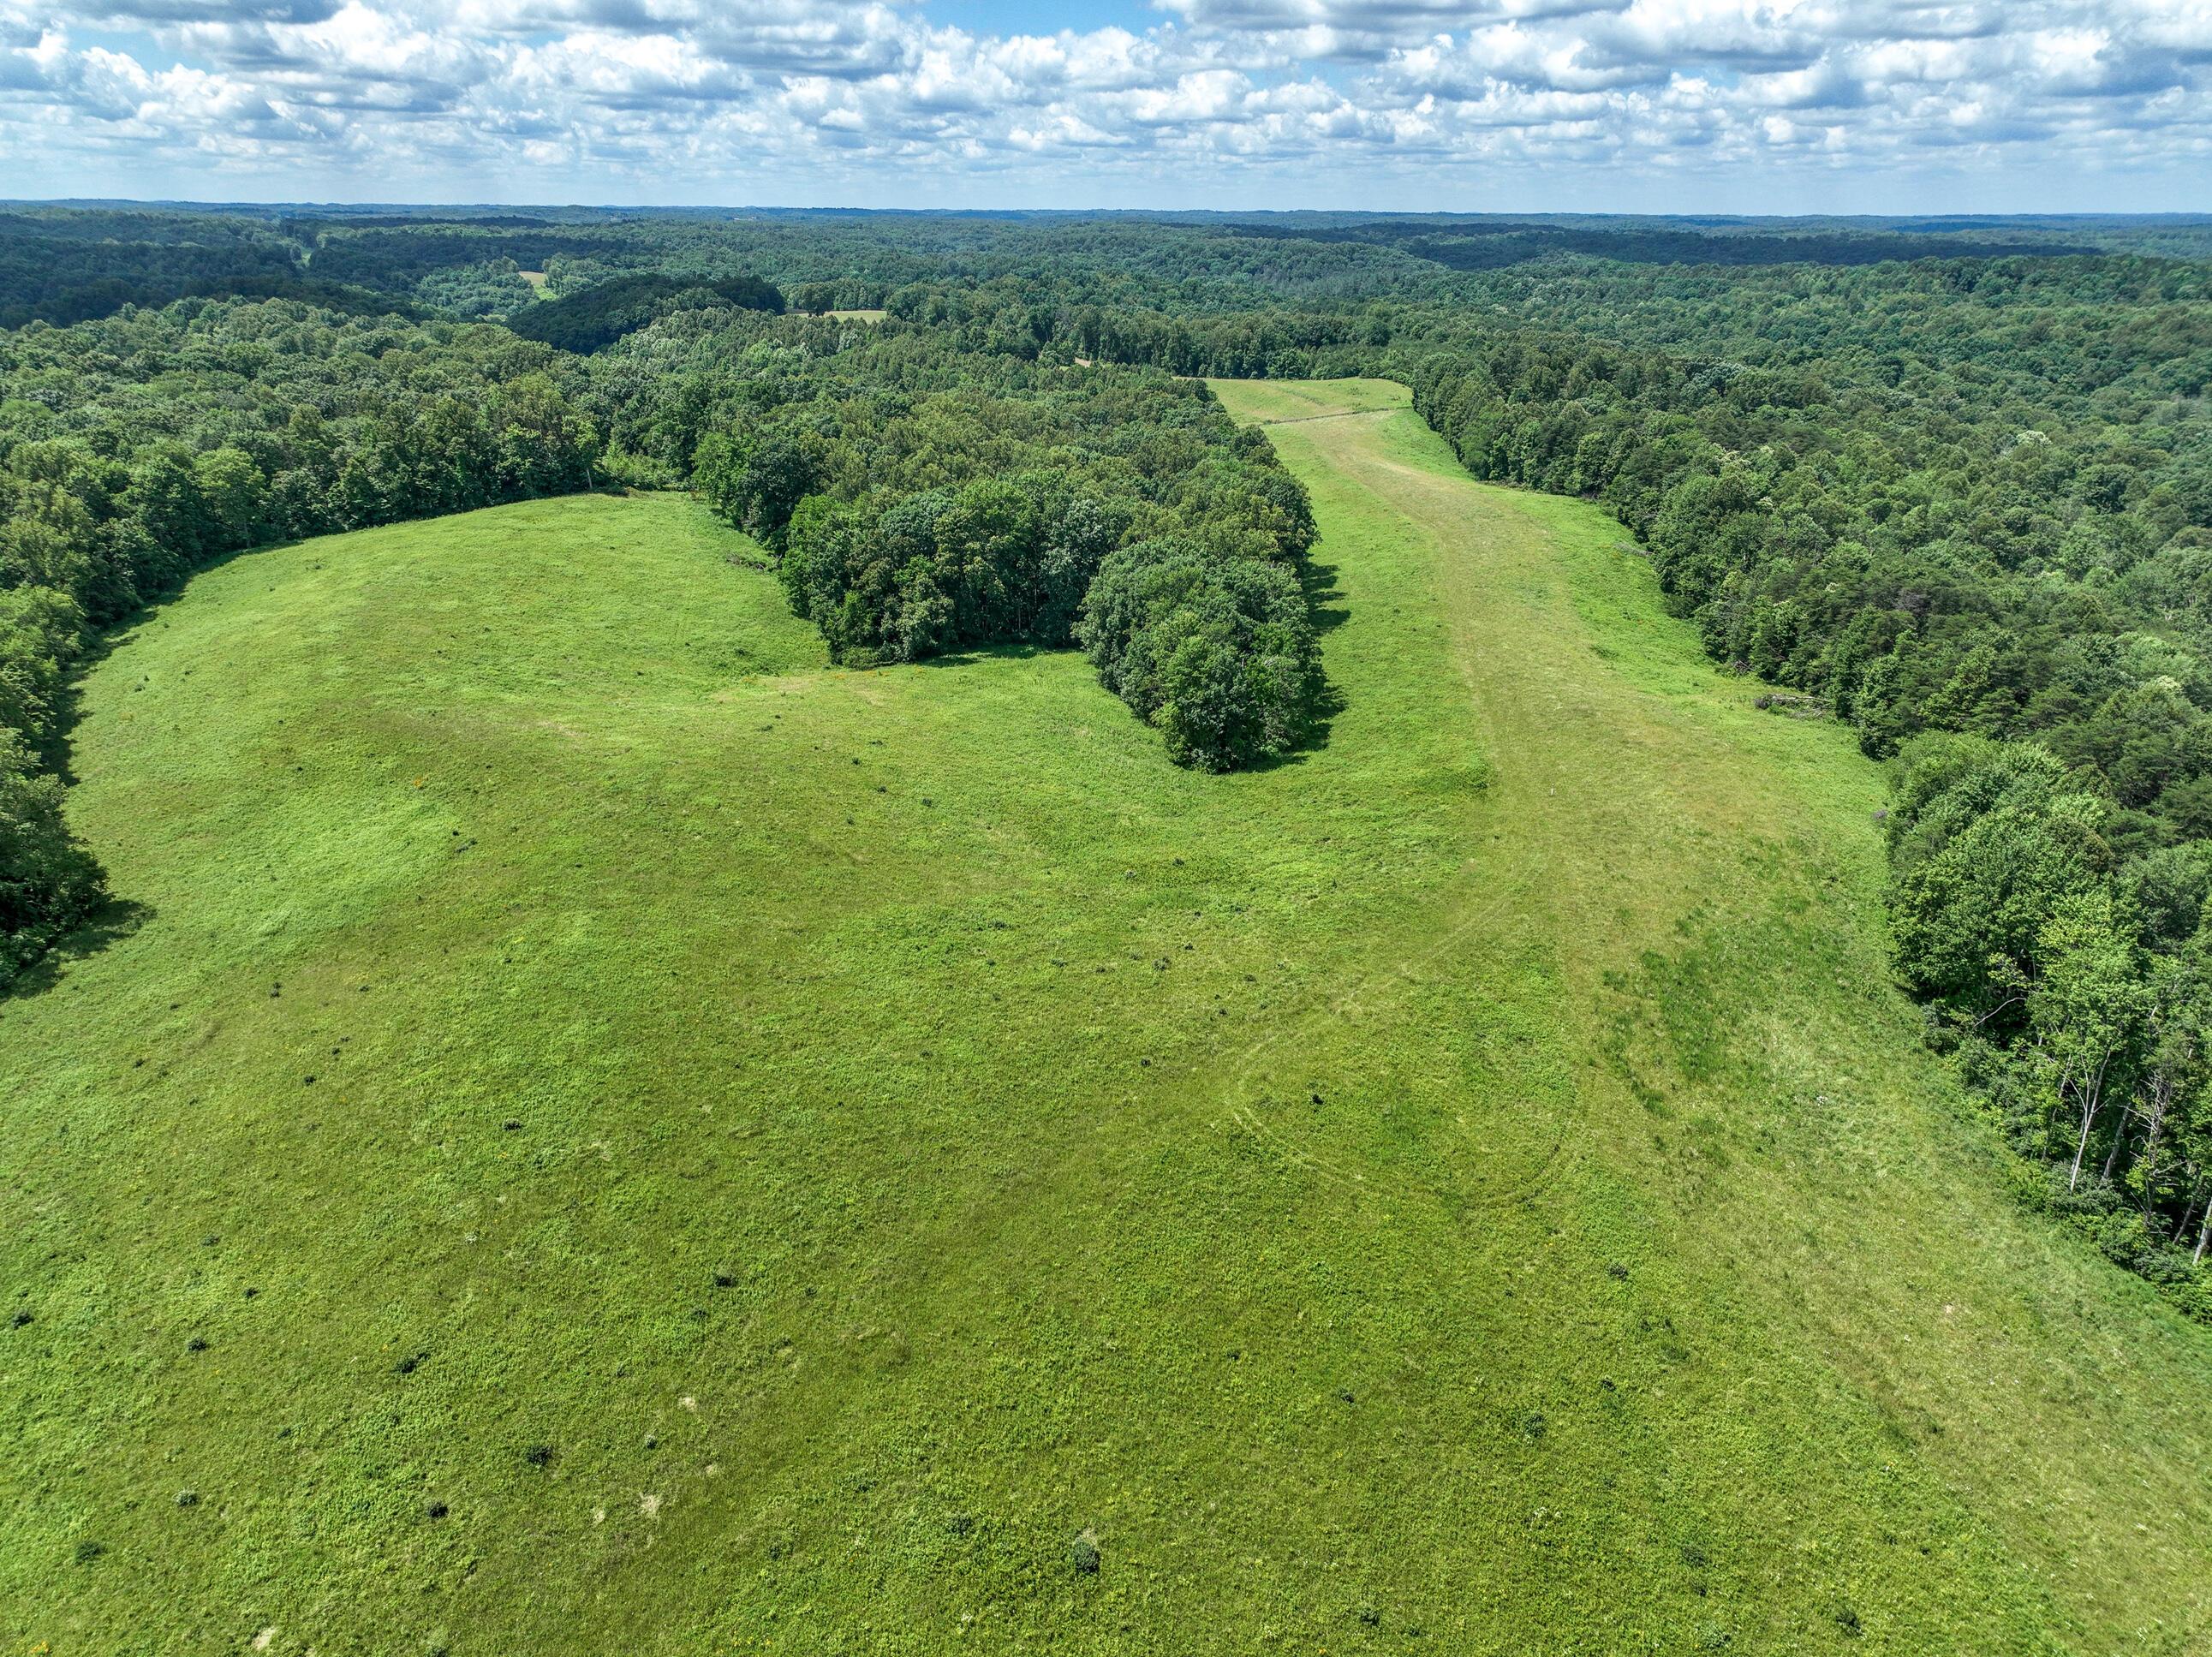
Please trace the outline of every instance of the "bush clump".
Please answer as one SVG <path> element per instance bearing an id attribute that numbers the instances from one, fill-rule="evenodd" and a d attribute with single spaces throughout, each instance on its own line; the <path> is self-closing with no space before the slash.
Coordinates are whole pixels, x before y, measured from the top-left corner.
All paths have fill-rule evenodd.
<path id="1" fill-rule="evenodd" d="M 1309 608 L 1296 574 L 1279 561 L 1206 549 L 1181 541 L 1156 539 L 1122 549 L 1106 561 L 1085 601 L 1079 634 L 1103 683 L 1163 732 L 1176 762 L 1222 772 L 1281 756 L 1297 744 L 1305 727 L 1318 667 L 1318 651 Z"/>
<path id="2" fill-rule="evenodd" d="M 1070 1561 L 1073 1569 L 1080 1575 L 1096 1575 L 1100 1571 L 1101 1556 L 1095 1531 L 1086 1528 L 1073 1540 L 1070 1549 Z"/>

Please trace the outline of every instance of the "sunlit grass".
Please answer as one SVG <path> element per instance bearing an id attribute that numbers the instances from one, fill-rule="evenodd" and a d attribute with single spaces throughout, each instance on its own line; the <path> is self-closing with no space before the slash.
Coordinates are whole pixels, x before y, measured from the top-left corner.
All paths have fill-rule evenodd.
<path id="1" fill-rule="evenodd" d="M 1761 714 L 1657 606 L 1650 572 L 1593 508 L 1471 484 L 1387 384 L 1223 387 L 1315 490 L 1334 719 L 1326 741 L 1285 766 L 1226 779 L 1178 772 L 1076 655 L 1011 653 L 872 672 L 836 672 L 737 540 L 673 497 L 548 502 L 307 543 L 235 560 L 137 630 L 88 683 L 76 811 L 137 924 L 0 1012 L 5 1290 L 33 1320 L 1 1332 L 0 1637 L 69 1651 L 318 1651 L 1076 1650 L 2174 1650 L 2205 1630 L 2206 1338 L 2008 1206 L 1884 979 L 1871 768 L 1838 731 Z"/>

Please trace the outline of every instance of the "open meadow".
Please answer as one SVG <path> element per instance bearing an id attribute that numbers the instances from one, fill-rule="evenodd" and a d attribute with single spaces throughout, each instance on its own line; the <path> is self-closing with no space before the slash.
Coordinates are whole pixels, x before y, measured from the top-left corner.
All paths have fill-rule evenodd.
<path id="1" fill-rule="evenodd" d="M 1708 662 L 1621 529 L 1589 504 L 1473 483 L 1389 382 L 1218 383 L 1312 493 L 1329 728 L 1289 760 L 1226 777 L 1179 769 L 1076 653 L 1010 649 L 866 671 L 833 669 L 750 543 L 678 495 L 550 499 L 235 556 L 125 634 L 83 685 L 71 820 L 107 868 L 117 909 L 0 1007 L 0 1284 L 15 1325 L 0 1331 L 0 1653 L 319 1653 L 1118 1651 L 2196 1653 L 2212 1640 L 2212 1338 L 2015 1204 L 1890 976 L 1882 918 L 1881 777 L 1839 724 L 1778 718 Z"/>

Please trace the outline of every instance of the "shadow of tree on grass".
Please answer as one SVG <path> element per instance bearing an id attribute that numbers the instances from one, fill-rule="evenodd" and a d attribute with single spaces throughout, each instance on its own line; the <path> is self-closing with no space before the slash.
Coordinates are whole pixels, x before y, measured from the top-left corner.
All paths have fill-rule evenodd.
<path id="1" fill-rule="evenodd" d="M 138 931 L 156 914 L 151 906 L 128 898 L 111 897 L 88 917 L 50 944 L 40 955 L 9 979 L 0 979 L 0 1006 L 11 1000 L 27 999 L 52 989 L 65 975 L 70 966 L 99 953 L 110 944 Z"/>

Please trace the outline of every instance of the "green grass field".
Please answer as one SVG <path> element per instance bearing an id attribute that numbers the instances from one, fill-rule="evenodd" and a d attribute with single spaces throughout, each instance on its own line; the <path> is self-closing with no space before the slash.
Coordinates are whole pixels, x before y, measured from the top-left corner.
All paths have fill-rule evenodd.
<path id="1" fill-rule="evenodd" d="M 1885 974 L 1875 772 L 1840 730 L 1763 714 L 1660 610 L 1649 568 L 1593 507 L 1473 484 L 1389 385 L 1221 386 L 1314 491 L 1334 717 L 1325 742 L 1275 769 L 1222 779 L 1177 771 L 1076 655 L 1008 653 L 878 672 L 834 671 L 744 543 L 677 497 L 546 501 L 242 556 L 137 628 L 87 683 L 74 812 L 133 917 L 0 1010 L 0 1293 L 31 1319 L 0 1334 L 0 1657 L 22 1653 L 714 1652 L 2201 1653 L 2212 1639 L 2212 1338 L 2014 1206 Z"/>

